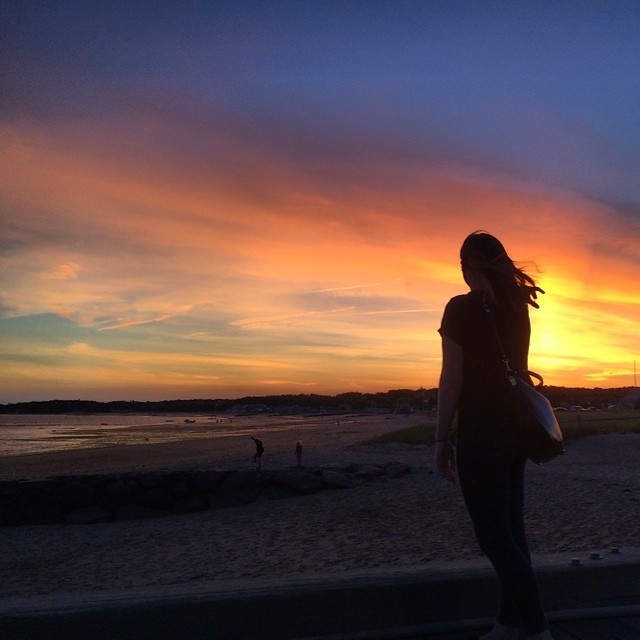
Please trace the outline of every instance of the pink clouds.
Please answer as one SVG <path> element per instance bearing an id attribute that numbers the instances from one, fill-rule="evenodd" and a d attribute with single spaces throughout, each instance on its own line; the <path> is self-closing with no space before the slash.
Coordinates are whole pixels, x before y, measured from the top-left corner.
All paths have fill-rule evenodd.
<path id="1" fill-rule="evenodd" d="M 51 312 L 74 319 L 80 326 L 102 330 L 101 342 L 57 350 L 33 342 L 32 349 L 57 360 L 69 387 L 100 388 L 109 396 L 124 374 L 141 389 L 157 389 L 152 395 L 183 393 L 218 395 L 283 391 L 294 384 L 319 392 L 436 386 L 439 367 L 439 312 L 451 295 L 465 291 L 458 267 L 458 247 L 466 234 L 481 227 L 501 237 L 515 260 L 534 261 L 541 267 L 541 285 L 549 291 L 535 315 L 532 367 L 538 362 L 550 383 L 571 385 L 624 384 L 624 359 L 631 353 L 640 318 L 633 268 L 640 235 L 614 209 L 571 193 L 474 167 L 413 161 L 409 167 L 388 160 L 383 152 L 361 156 L 353 172 L 342 160 L 336 173 L 311 153 L 303 167 L 226 129 L 208 146 L 203 140 L 192 154 L 188 147 L 174 154 L 167 121 L 133 143 L 125 139 L 135 128 L 118 131 L 67 127 L 40 135 L 14 127 L 13 144 L 3 156 L 3 205 L 21 210 L 20 218 L 6 221 L 8 231 L 21 239 L 4 258 L 9 281 L 3 299 L 15 316 Z M 56 375 L 27 362 L 11 365 L 17 379 L 56 390 Z"/>

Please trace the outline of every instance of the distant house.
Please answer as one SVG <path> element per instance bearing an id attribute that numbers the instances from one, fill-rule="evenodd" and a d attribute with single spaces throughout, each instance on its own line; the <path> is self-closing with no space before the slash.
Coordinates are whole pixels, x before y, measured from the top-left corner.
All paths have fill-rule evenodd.
<path id="1" fill-rule="evenodd" d="M 617 409 L 633 409 L 640 408 L 640 387 L 632 387 L 629 391 L 617 404 Z"/>

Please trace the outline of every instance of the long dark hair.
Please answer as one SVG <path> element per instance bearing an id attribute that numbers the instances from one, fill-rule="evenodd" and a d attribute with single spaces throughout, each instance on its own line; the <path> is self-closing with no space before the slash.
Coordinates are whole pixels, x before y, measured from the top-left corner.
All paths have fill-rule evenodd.
<path id="1" fill-rule="evenodd" d="M 492 302 L 514 307 L 523 304 L 528 304 L 536 308 L 540 307 L 536 301 L 538 292 L 545 293 L 535 283 L 534 279 L 515 264 L 500 241 L 495 236 L 483 231 L 475 231 L 464 240 L 460 251 L 461 263 L 463 270 L 474 270 L 486 278 L 489 288 L 488 293 Z"/>

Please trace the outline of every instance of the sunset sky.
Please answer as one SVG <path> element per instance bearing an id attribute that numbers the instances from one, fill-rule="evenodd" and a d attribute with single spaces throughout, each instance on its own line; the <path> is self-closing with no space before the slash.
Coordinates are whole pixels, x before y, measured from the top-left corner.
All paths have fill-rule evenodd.
<path id="1" fill-rule="evenodd" d="M 501 237 L 513 259 L 525 262 L 544 290 L 540 310 L 531 310 L 533 330 L 530 364 L 552 385 L 603 387 L 632 386 L 634 359 L 640 361 L 640 2 L 393 0 L 174 1 L 7 0 L 0 11 L 2 75 L 0 105 L 0 400 L 226 398 L 266 394 L 365 392 L 437 386 L 440 362 L 439 322 L 448 298 L 467 291 L 459 271 L 459 247 L 466 234 L 481 228 Z"/>

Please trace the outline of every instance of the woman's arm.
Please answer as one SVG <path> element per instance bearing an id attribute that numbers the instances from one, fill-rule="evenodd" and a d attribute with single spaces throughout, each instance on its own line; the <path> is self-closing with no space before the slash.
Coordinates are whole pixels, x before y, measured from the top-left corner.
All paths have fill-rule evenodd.
<path id="1" fill-rule="evenodd" d="M 435 460 L 438 473 L 449 480 L 455 480 L 455 460 L 453 448 L 449 442 L 449 438 L 460 395 L 462 385 L 463 353 L 462 347 L 450 338 L 443 336 L 442 343 L 443 359 L 438 394 L 438 410 L 437 415 Z"/>

